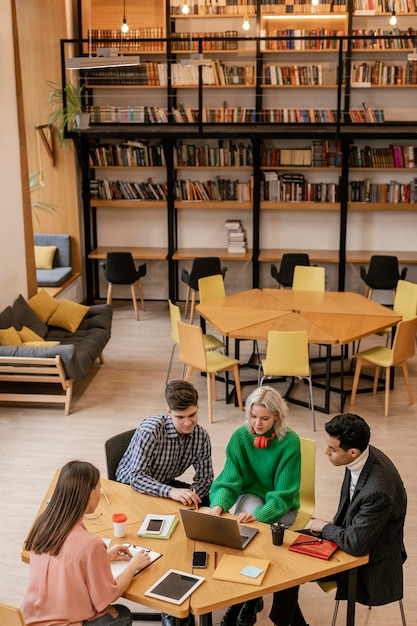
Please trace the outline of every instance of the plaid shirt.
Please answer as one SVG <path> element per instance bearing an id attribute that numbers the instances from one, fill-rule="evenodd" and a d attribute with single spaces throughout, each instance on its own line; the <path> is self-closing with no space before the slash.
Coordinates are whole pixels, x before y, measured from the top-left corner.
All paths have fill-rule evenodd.
<path id="1" fill-rule="evenodd" d="M 190 435 L 179 436 L 169 414 L 146 418 L 137 429 L 117 468 L 116 477 L 119 482 L 129 484 L 138 492 L 161 497 L 167 497 L 171 488 L 170 483 L 182 475 L 189 467 L 193 466 L 195 470 L 192 487 L 200 497 L 207 495 L 213 480 L 213 472 L 211 456 L 211 442 L 208 434 L 198 423 Z"/>

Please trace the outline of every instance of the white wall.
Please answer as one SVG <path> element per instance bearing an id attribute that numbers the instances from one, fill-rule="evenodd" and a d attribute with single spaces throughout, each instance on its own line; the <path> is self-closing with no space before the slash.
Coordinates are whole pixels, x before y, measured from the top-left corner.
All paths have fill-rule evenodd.
<path id="1" fill-rule="evenodd" d="M 1 78 L 0 103 L 0 185 L 2 191 L 2 197 L 0 205 L 1 224 L 0 235 L 0 310 L 12 303 L 19 294 L 27 295 L 26 270 L 23 223 L 22 198 L 20 179 L 19 137 L 18 130 L 13 44 L 11 9 L 11 0 L 2 0 L 2 18 L 0 22 L 0 41 L 2 53 L 0 57 L 0 74 Z"/>

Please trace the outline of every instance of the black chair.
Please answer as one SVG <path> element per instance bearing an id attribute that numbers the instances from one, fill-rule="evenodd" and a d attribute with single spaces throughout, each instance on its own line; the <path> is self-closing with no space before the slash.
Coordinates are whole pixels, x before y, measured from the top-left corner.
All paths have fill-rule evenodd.
<path id="1" fill-rule="evenodd" d="M 305 253 L 283 253 L 279 272 L 275 264 L 271 264 L 271 275 L 277 282 L 280 288 L 288 287 L 291 288 L 293 280 L 294 267 L 298 265 L 306 266 L 310 265 L 309 255 Z"/>
<path id="2" fill-rule="evenodd" d="M 187 317 L 188 309 L 191 295 L 190 321 L 192 322 L 196 304 L 196 298 L 198 291 L 198 280 L 205 277 L 215 275 L 222 274 L 224 280 L 227 269 L 226 267 L 221 267 L 220 259 L 217 257 L 196 257 L 193 261 L 190 273 L 183 267 L 181 274 L 181 279 L 187 286 L 185 312 L 184 316 Z"/>
<path id="3" fill-rule="evenodd" d="M 105 450 L 108 478 L 111 480 L 116 480 L 116 471 L 119 463 L 130 442 L 136 429 L 132 429 L 113 436 L 105 442 Z"/>
<path id="4" fill-rule="evenodd" d="M 136 269 L 131 252 L 107 252 L 106 262 L 103 265 L 104 276 L 108 282 L 107 303 L 110 306 L 112 302 L 113 288 L 113 284 L 126 285 L 130 285 L 132 298 L 136 319 L 139 320 L 139 314 L 137 304 L 135 289 L 135 283 L 137 283 L 143 310 L 145 309 L 141 279 L 146 275 L 147 269 L 146 263 L 142 264 Z"/>
<path id="5" fill-rule="evenodd" d="M 390 290 L 395 292 L 399 278 L 404 280 L 406 276 L 408 268 L 404 267 L 400 274 L 399 270 L 398 259 L 396 256 L 382 255 L 373 255 L 370 260 L 368 271 L 367 272 L 364 266 L 360 266 L 360 274 L 367 286 L 367 297 L 372 299 L 372 293 L 374 289 L 379 290 Z"/>

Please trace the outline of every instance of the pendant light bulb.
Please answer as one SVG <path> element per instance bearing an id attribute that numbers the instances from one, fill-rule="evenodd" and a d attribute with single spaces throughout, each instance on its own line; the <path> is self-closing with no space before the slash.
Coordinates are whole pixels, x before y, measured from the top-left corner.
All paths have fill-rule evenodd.
<path id="1" fill-rule="evenodd" d="M 395 26 L 397 23 L 397 19 L 395 10 L 393 10 L 392 13 L 391 18 L 390 16 L 389 22 L 391 26 Z"/>
<path id="2" fill-rule="evenodd" d="M 243 22 L 242 26 L 243 30 L 247 31 L 250 29 L 250 25 L 247 11 L 245 11 Z"/>
<path id="3" fill-rule="evenodd" d="M 121 31 L 123 34 L 127 34 L 129 31 L 129 25 L 127 24 L 126 17 L 123 17 L 123 21 L 121 27 Z"/>
<path id="4" fill-rule="evenodd" d="M 317 7 L 319 4 L 319 0 L 312 0 L 312 2 L 311 3 L 313 7 Z"/>
<path id="5" fill-rule="evenodd" d="M 190 11 L 189 2 L 188 0 L 184 0 L 183 5 L 181 11 L 183 15 L 188 15 Z"/>

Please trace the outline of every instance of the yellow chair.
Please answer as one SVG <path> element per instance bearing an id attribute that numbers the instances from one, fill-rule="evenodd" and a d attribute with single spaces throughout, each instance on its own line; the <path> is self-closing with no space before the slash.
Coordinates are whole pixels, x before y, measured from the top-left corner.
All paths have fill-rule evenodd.
<path id="1" fill-rule="evenodd" d="M 393 311 L 402 316 L 402 320 L 409 319 L 417 315 L 417 284 L 402 280 L 398 280 L 397 287 L 395 293 L 393 307 Z M 387 336 L 387 344 L 392 331 L 391 327 L 376 333 L 381 336 Z M 359 350 L 359 343 L 358 348 Z"/>
<path id="2" fill-rule="evenodd" d="M 201 305 L 202 304 L 215 300 L 225 298 L 226 294 L 224 284 L 224 279 L 222 274 L 217 274 L 215 275 L 209 276 L 201 278 L 198 281 L 199 297 Z"/>
<path id="3" fill-rule="evenodd" d="M 373 387 L 373 394 L 376 394 L 378 382 L 379 372 L 381 367 L 385 369 L 385 407 L 384 414 L 388 417 L 389 405 L 390 383 L 390 375 L 391 367 L 401 365 L 409 397 L 410 404 L 414 404 L 414 399 L 410 383 L 406 361 L 410 358 L 414 356 L 416 348 L 415 342 L 417 331 L 417 316 L 398 323 L 392 348 L 381 346 L 376 346 L 355 354 L 356 364 L 354 377 L 350 401 L 350 405 L 354 405 L 362 364 L 365 363 L 376 365 Z"/>
<path id="4" fill-rule="evenodd" d="M 321 589 L 327 593 L 331 592 L 336 589 L 337 589 L 337 585 L 336 581 L 322 581 L 318 580 L 317 583 Z M 335 606 L 331 626 L 336 626 L 338 612 L 340 600 L 336 599 L 335 602 Z M 406 622 L 402 599 L 400 599 L 399 602 L 400 613 L 401 615 L 402 626 L 406 626 Z M 371 610 L 372 606 L 368 606 L 369 610 Z"/>
<path id="5" fill-rule="evenodd" d="M 266 358 L 262 360 L 259 369 L 259 374 L 258 381 L 261 387 L 265 378 L 278 377 L 293 377 L 289 390 L 292 386 L 295 378 L 307 380 L 309 387 L 309 401 L 312 414 L 313 430 L 316 430 L 312 383 L 309 359 L 308 346 L 308 336 L 307 331 L 269 331 L 268 336 L 266 352 Z M 263 375 L 261 379 L 261 371 L 263 371 Z"/>
<path id="6" fill-rule="evenodd" d="M 180 361 L 188 366 L 184 380 L 189 380 L 194 370 L 207 373 L 207 379 L 208 409 L 209 423 L 213 423 L 212 404 L 212 398 L 216 399 L 216 386 L 215 373 L 225 371 L 233 371 L 234 375 L 234 380 L 239 407 L 242 412 L 243 410 L 239 370 L 239 361 L 216 351 L 206 351 L 204 344 L 203 333 L 200 327 L 187 324 L 183 322 L 178 322 L 180 357 Z"/>
<path id="7" fill-rule="evenodd" d="M 306 527 L 313 515 L 315 507 L 315 478 L 316 456 L 316 443 L 314 440 L 300 437 L 301 459 L 300 505 L 300 507 L 294 523 L 290 526 L 290 530 L 300 530 Z"/>
<path id="8" fill-rule="evenodd" d="M 168 300 L 171 324 L 171 337 L 174 343 L 172 348 L 170 360 L 165 384 L 168 384 L 173 358 L 176 346 L 179 345 L 178 322 L 181 322 L 181 312 L 179 307 Z M 204 334 L 203 337 L 204 345 L 206 350 L 226 349 L 224 343 L 214 336 L 209 334 Z M 184 367 L 183 365 L 182 379 L 184 375 Z"/>
<path id="9" fill-rule="evenodd" d="M 325 268 L 314 266 L 295 266 L 292 287 L 293 290 L 304 291 L 325 291 Z"/>
<path id="10" fill-rule="evenodd" d="M 22 613 L 20 609 L 16 607 L 0 602 L 0 622 L 1 626 L 25 626 L 25 621 Z"/>

